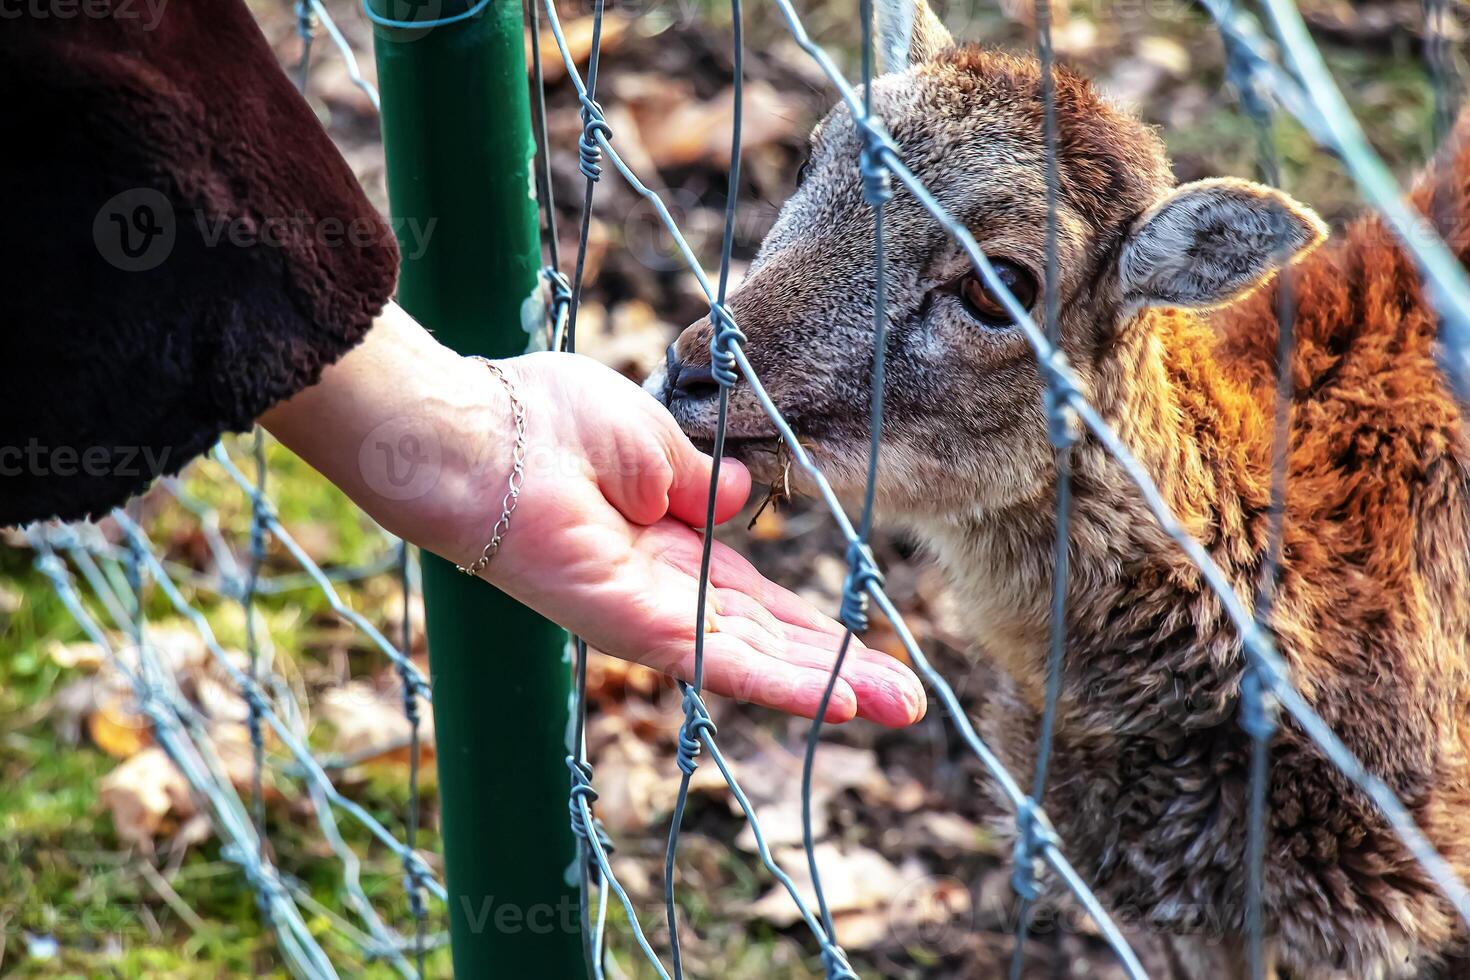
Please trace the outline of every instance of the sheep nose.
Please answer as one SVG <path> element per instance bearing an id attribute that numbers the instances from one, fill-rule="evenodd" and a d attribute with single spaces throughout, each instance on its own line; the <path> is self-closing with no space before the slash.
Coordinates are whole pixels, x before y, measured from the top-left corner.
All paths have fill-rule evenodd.
<path id="1" fill-rule="evenodd" d="M 667 372 L 666 402 L 670 405 L 677 401 L 695 402 L 708 400 L 718 396 L 719 386 L 708 363 L 697 365 L 684 362 L 678 358 L 673 344 L 668 347 L 666 364 Z"/>

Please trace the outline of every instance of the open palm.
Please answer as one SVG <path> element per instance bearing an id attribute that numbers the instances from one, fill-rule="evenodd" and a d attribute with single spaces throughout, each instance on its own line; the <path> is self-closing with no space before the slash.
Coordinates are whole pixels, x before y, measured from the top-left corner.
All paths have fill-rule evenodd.
<path id="1" fill-rule="evenodd" d="M 527 405 L 529 450 L 522 498 L 500 552 L 483 575 L 517 599 L 578 634 L 599 650 L 688 679 L 694 667 L 696 627 L 704 631 L 705 687 L 717 693 L 808 716 L 816 713 L 843 635 L 842 627 L 794 594 L 766 580 L 734 550 L 714 543 L 705 622 L 695 624 L 702 537 L 692 526 L 704 523 L 711 459 L 690 444 L 663 407 L 621 376 L 585 358 L 543 353 L 506 362 Z M 924 714 L 923 688 L 908 667 L 853 640 L 826 715 L 830 722 L 862 717 L 890 726 L 909 724 Z M 726 460 L 717 497 L 716 522 L 726 520 L 739 510 L 749 493 L 750 479 L 741 464 Z"/>

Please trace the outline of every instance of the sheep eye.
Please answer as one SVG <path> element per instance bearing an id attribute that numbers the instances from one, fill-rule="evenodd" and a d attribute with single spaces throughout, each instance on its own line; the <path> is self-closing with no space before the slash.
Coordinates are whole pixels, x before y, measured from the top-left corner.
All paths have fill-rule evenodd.
<path id="1" fill-rule="evenodd" d="M 1005 327 L 1013 324 L 1013 318 L 977 272 L 971 271 L 960 280 L 957 291 L 971 316 L 988 326 Z M 999 279 L 1014 296 L 1021 306 L 1029 312 L 1036 298 L 1037 284 L 1034 276 L 1022 266 L 1005 259 L 992 259 L 991 263 Z"/>
<path id="2" fill-rule="evenodd" d="M 796 177 L 795 186 L 799 189 L 808 177 L 811 170 L 811 160 L 808 156 L 801 164 L 797 172 Z"/>

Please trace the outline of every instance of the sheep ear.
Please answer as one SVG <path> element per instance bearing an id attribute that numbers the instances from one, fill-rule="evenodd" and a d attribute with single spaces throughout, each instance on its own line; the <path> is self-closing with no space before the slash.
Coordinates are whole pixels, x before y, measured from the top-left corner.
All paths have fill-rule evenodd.
<path id="1" fill-rule="evenodd" d="M 1280 267 L 1300 258 L 1324 240 L 1328 230 L 1316 213 L 1279 190 L 1228 177 L 1198 181 L 1180 186 L 1137 219 L 1119 254 L 1119 279 L 1125 301 L 1144 306 L 1208 308 L 1228 303 L 1259 285 Z"/>
<path id="2" fill-rule="evenodd" d="M 941 52 L 953 45 L 953 38 L 924 0 L 880 0 L 875 6 L 876 28 L 874 42 L 879 71 L 884 74 L 904 71 L 909 66 L 932 60 Z"/>

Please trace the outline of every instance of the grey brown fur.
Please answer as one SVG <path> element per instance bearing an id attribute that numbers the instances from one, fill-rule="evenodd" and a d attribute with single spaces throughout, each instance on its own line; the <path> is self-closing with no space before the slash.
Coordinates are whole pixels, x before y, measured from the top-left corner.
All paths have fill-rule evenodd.
<path id="1" fill-rule="evenodd" d="M 1326 245 L 1316 216 L 1284 195 L 1237 180 L 1175 187 L 1158 137 L 1069 73 L 1058 74 L 1061 342 L 1087 395 L 1157 480 L 1170 506 L 1249 600 L 1261 583 L 1269 522 L 1276 266 L 1293 259 L 1299 345 L 1292 373 L 1293 423 L 1283 576 L 1271 626 L 1304 694 L 1354 751 L 1399 794 L 1430 838 L 1464 877 L 1470 863 L 1470 515 L 1463 422 L 1433 363 L 1434 323 L 1411 265 L 1376 218 L 1363 218 Z M 1132 485 L 1095 441 L 1077 446 L 1066 661 L 1053 778 L 1044 802 L 1070 855 L 1113 911 L 1168 936 L 1179 977 L 1241 976 L 1247 739 L 1238 725 L 1241 655 L 1238 637 L 1195 569 L 1158 529 Z M 966 273 L 967 259 L 910 196 L 901 193 L 888 205 L 888 379 L 878 495 L 881 517 L 920 538 L 947 572 L 977 654 L 1000 666 L 1006 680 L 979 721 L 1014 773 L 1031 768 L 1048 638 L 1054 467 L 1033 355 L 1017 330 L 980 325 L 948 286 Z M 872 220 L 857 175 L 859 140 L 841 105 L 814 132 L 810 176 L 785 207 L 730 307 L 747 335 L 750 360 L 838 492 L 855 499 L 866 477 L 873 271 Z M 1458 921 L 1373 810 L 1290 724 L 1274 740 L 1265 900 L 1271 953 L 1282 977 L 1371 979 L 1465 974 Z M 947 47 L 922 9 L 914 62 L 874 82 L 874 101 L 907 162 L 988 252 L 1041 276 L 1045 219 L 1039 78 L 1035 63 L 968 47 Z M 1434 195 L 1451 241 L 1470 241 L 1470 123 L 1414 191 L 1420 208 Z M 761 476 L 772 477 L 772 428 L 743 384 L 731 392 L 731 448 Z M 650 380 L 691 435 L 711 435 L 714 403 L 658 377 Z M 674 350 L 685 364 L 708 364 L 709 324 L 686 329 Z"/>

